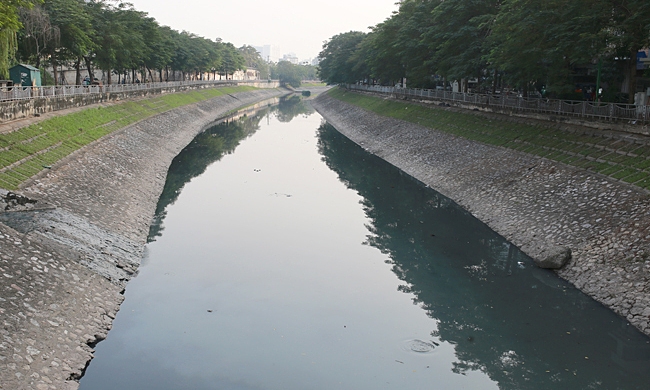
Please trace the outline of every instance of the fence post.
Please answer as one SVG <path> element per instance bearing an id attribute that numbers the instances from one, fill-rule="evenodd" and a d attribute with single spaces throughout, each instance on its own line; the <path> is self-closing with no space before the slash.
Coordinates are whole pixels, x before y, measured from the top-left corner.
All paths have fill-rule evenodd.
<path id="1" fill-rule="evenodd" d="M 613 103 L 609 103 L 609 119 L 612 120 L 614 115 L 614 107 Z"/>

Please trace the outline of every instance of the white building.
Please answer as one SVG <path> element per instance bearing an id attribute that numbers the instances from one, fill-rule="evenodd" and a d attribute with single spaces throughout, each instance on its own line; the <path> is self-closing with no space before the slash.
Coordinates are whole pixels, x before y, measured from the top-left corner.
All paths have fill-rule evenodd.
<path id="1" fill-rule="evenodd" d="M 287 53 L 289 54 L 285 54 L 282 58 L 283 61 L 287 61 L 291 63 L 296 65 L 299 64 L 299 60 L 295 53 Z"/>

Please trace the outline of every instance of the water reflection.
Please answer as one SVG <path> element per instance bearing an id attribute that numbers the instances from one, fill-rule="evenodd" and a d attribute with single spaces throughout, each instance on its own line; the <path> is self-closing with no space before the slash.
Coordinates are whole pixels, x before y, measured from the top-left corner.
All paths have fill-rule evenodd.
<path id="1" fill-rule="evenodd" d="M 291 95 L 278 99 L 277 104 L 262 110 L 246 110 L 242 113 L 231 117 L 207 129 L 196 137 L 179 155 L 175 157 L 169 169 L 165 185 L 157 206 L 155 217 L 150 227 L 148 242 L 153 242 L 156 238 L 161 236 L 164 229 L 163 222 L 167 214 L 167 207 L 176 201 L 184 186 L 194 178 L 203 174 L 209 165 L 220 160 L 223 156 L 233 153 L 241 141 L 249 137 L 259 130 L 261 121 L 274 115 L 280 122 L 289 122 L 299 115 L 309 115 L 315 111 L 310 104 L 306 104 L 300 96 Z"/>
<path id="2" fill-rule="evenodd" d="M 319 150 L 328 166 L 339 175 L 340 180 L 363 197 L 363 208 L 370 221 L 366 244 L 375 247 L 388 256 L 393 271 L 404 283 L 397 289 L 414 296 L 412 301 L 437 321 L 437 329 L 432 330 L 432 336 L 455 345 L 457 361 L 453 363 L 453 371 L 462 375 L 473 369 L 484 372 L 503 389 L 573 389 L 596 388 L 619 389 L 646 388 L 650 380 L 650 346 L 646 337 L 621 319 L 556 277 L 552 272 L 535 268 L 528 257 L 446 198 L 422 185 L 349 141 L 328 124 L 319 128 Z"/>
<path id="3" fill-rule="evenodd" d="M 280 100 L 278 105 L 272 109 L 277 113 L 277 117 L 280 122 L 289 122 L 299 115 L 303 115 L 307 116 L 314 113 L 314 109 L 310 104 L 306 104 L 300 96 L 296 95 L 291 95 Z"/>
<path id="4" fill-rule="evenodd" d="M 107 340 L 98 345 L 96 355 L 80 385 L 84 389 L 316 389 L 488 389 L 498 385 L 504 389 L 644 388 L 649 379 L 647 338 L 549 273 L 532 267 L 530 260 L 452 202 L 367 153 L 328 126 L 319 126 L 321 120 L 297 99 L 288 98 L 278 106 L 208 129 L 175 160 L 159 208 L 158 228 L 152 230 L 152 240 L 161 232 L 163 219 L 168 227 L 164 235 L 147 246 L 150 259 L 128 286 L 125 300 Z"/>

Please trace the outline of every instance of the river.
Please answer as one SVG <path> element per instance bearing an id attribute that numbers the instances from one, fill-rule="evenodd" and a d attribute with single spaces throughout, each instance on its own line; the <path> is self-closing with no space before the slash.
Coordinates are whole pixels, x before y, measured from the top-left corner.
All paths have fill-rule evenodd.
<path id="1" fill-rule="evenodd" d="M 107 339 L 96 346 L 96 354 L 81 381 L 81 389 L 231 389 L 235 390 L 346 389 L 645 389 L 650 381 L 650 338 L 549 271 L 536 268 L 530 258 L 448 199 L 367 152 L 341 135 L 298 97 L 283 99 L 280 104 L 215 125 L 198 136 L 172 163 L 138 276 L 127 285 L 124 302 Z"/>

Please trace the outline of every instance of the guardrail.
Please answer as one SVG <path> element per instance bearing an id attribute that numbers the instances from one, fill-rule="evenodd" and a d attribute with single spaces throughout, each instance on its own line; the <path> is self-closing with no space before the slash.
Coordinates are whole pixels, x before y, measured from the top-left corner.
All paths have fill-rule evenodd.
<path id="1" fill-rule="evenodd" d="M 356 90 L 414 98 L 449 101 L 468 104 L 496 109 L 508 109 L 514 111 L 526 111 L 547 114 L 573 116 L 603 120 L 617 120 L 640 121 L 644 123 L 650 119 L 650 107 L 643 105 L 604 103 L 585 101 L 560 100 L 539 98 L 526 98 L 510 95 L 495 95 L 464 93 L 426 89 L 349 84 L 348 89 Z"/>
<path id="2" fill-rule="evenodd" d="M 202 81 L 186 81 L 127 84 L 92 85 L 86 86 L 80 85 L 62 86 L 30 87 L 16 86 L 0 88 L 0 101 L 32 99 L 36 98 L 59 97 L 105 93 L 115 93 L 164 88 L 171 88 L 183 86 L 210 85 L 258 84 L 266 83 L 266 80 L 216 80 L 208 81 L 204 80 Z"/>

